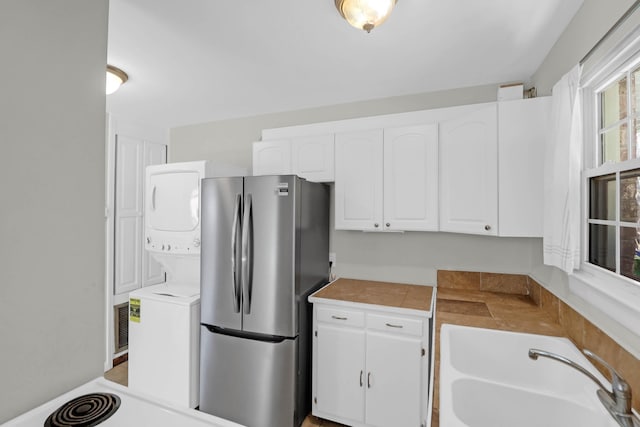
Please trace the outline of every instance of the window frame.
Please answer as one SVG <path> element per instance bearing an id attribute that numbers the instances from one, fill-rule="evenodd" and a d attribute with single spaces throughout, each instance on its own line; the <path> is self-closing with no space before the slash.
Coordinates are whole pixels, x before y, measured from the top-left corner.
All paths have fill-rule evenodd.
<path id="1" fill-rule="evenodd" d="M 580 85 L 582 96 L 583 138 L 583 163 L 581 177 L 581 251 L 580 266 L 568 278 L 569 291 L 598 308 L 612 318 L 632 331 L 636 330 L 640 320 L 640 282 L 593 264 L 589 263 L 589 210 L 590 178 L 610 174 L 619 174 L 625 170 L 640 168 L 640 159 L 633 159 L 617 163 L 605 163 L 600 165 L 600 101 L 598 93 L 627 73 L 640 65 L 640 25 L 623 39 L 606 55 L 582 74 Z M 616 202 L 618 206 L 616 214 L 616 225 L 620 226 L 620 212 L 619 206 L 620 188 L 617 179 L 616 192 Z M 619 260 L 620 234 L 616 232 L 616 271 L 619 271 Z M 630 94 L 630 80 L 627 93 Z M 628 129 L 629 135 L 633 129 Z M 626 120 L 633 120 L 627 116 Z"/>

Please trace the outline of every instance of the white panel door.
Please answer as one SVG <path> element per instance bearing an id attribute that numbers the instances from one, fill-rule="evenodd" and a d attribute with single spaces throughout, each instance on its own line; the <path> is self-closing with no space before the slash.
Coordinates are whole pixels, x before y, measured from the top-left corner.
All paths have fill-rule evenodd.
<path id="1" fill-rule="evenodd" d="M 335 134 L 335 229 L 367 230 L 382 231 L 383 201 L 383 130 L 378 130 Z"/>
<path id="2" fill-rule="evenodd" d="M 287 140 L 279 140 L 275 141 L 266 141 L 253 143 L 253 176 L 266 175 L 283 175 L 292 173 L 291 164 L 291 141 Z"/>
<path id="3" fill-rule="evenodd" d="M 336 417 L 361 423 L 364 419 L 365 379 L 365 330 L 334 326 L 318 322 L 317 327 L 317 352 L 315 361 L 317 374 L 314 385 L 314 402 L 316 410 L 320 413 L 330 414 Z"/>
<path id="4" fill-rule="evenodd" d="M 378 427 L 413 427 L 422 425 L 420 409 L 424 406 L 420 399 L 425 398 L 422 392 L 422 349 L 420 337 L 414 337 L 373 332 L 369 331 L 366 338 L 367 375 L 366 380 L 367 389 L 366 396 L 366 424 Z"/>
<path id="5" fill-rule="evenodd" d="M 143 225 L 142 186 L 143 144 L 138 140 L 118 135 L 116 141 L 115 206 L 115 220 L 114 293 L 119 294 L 131 291 L 141 286 L 142 225 Z"/>
<path id="6" fill-rule="evenodd" d="M 500 102 L 498 106 L 499 182 L 499 235 L 513 237 L 542 237 L 543 209 L 543 186 L 544 150 L 550 122 L 551 96 L 531 99 L 517 100 Z"/>
<path id="7" fill-rule="evenodd" d="M 498 190 L 497 119 L 496 104 L 490 104 L 463 116 L 441 123 L 439 135 L 440 169 L 440 231 L 456 232 L 489 235 L 498 235 Z"/>
<path id="8" fill-rule="evenodd" d="M 418 126 L 384 129 L 384 230 L 409 230 L 426 231 L 438 229 L 438 136 L 436 124 Z"/>
<path id="9" fill-rule="evenodd" d="M 156 262 L 148 251 L 144 250 L 144 244 L 142 248 L 143 253 L 142 258 L 142 286 L 147 286 L 164 282 L 165 280 L 165 272 L 160 263 Z M 147 166 L 166 163 L 167 155 L 167 146 L 163 144 L 154 143 L 147 141 L 144 144 L 144 149 L 145 153 L 144 158 L 144 165 Z M 143 183 L 143 200 L 146 200 L 146 196 L 144 193 L 146 187 Z M 143 215 L 144 213 L 144 202 L 143 204 Z M 142 229 L 144 231 L 144 224 Z"/>
<path id="10" fill-rule="evenodd" d="M 292 173 L 302 177 L 313 182 L 332 182 L 334 179 L 334 134 L 321 135 L 302 137 L 297 137 L 292 139 Z"/>

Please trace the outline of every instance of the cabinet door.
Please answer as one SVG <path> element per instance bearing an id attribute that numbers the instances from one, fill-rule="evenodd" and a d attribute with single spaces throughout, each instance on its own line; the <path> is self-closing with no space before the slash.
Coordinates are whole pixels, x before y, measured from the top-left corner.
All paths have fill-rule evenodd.
<path id="1" fill-rule="evenodd" d="M 279 140 L 277 141 L 271 141 L 255 142 L 253 145 L 253 176 L 264 175 L 280 175 L 291 174 L 291 142 L 288 140 Z"/>
<path id="2" fill-rule="evenodd" d="M 292 139 L 292 173 L 313 182 L 332 182 L 334 179 L 334 134 L 328 134 L 322 135 L 303 137 L 297 137 Z"/>
<path id="3" fill-rule="evenodd" d="M 142 286 L 147 286 L 164 282 L 165 280 L 165 273 L 161 264 L 156 261 L 143 246 L 142 263 Z M 144 146 L 144 163 L 145 167 L 150 165 L 165 164 L 166 160 L 167 146 L 163 144 L 154 143 L 145 141 Z M 146 200 L 146 196 L 143 194 L 143 200 Z M 143 191 L 144 193 L 145 186 L 143 186 Z"/>
<path id="4" fill-rule="evenodd" d="M 410 230 L 425 231 L 438 229 L 438 145 L 437 124 L 388 129 L 384 129 L 384 230 Z"/>
<path id="5" fill-rule="evenodd" d="M 335 229 L 364 230 L 382 230 L 383 156 L 383 134 L 382 130 L 367 131 L 336 134 L 335 139 L 336 160 L 335 167 Z"/>
<path id="6" fill-rule="evenodd" d="M 542 237 L 543 208 L 543 183 L 544 149 L 550 122 L 551 97 L 500 102 L 498 106 L 499 142 L 499 232 L 500 236 L 521 237 Z"/>
<path id="7" fill-rule="evenodd" d="M 497 197 L 498 187 L 497 177 L 498 173 L 497 166 L 498 157 L 497 150 L 497 116 L 495 104 L 490 104 L 463 116 L 441 123 L 439 135 L 440 165 L 440 230 L 444 231 L 490 235 L 497 235 L 498 203 Z"/>
<path id="8" fill-rule="evenodd" d="M 314 414 L 329 415 L 342 419 L 360 422 L 364 421 L 365 377 L 365 335 L 364 330 L 336 326 L 318 323 L 316 328 L 317 334 L 316 352 L 313 362 L 316 366 L 314 370 Z"/>
<path id="9" fill-rule="evenodd" d="M 115 197 L 115 236 L 114 243 L 115 247 L 114 266 L 114 295 L 132 291 L 141 287 L 142 246 L 143 204 L 142 198 L 143 176 L 143 141 L 121 135 L 117 135 L 116 144 Z"/>
<path id="10" fill-rule="evenodd" d="M 366 402 L 366 424 L 378 427 L 413 427 L 422 425 L 421 420 L 421 410 L 423 406 L 423 400 L 428 398 L 422 392 L 422 349 L 420 337 L 416 337 L 386 334 L 368 331 L 366 341 L 367 373 L 366 383 L 367 387 Z"/>

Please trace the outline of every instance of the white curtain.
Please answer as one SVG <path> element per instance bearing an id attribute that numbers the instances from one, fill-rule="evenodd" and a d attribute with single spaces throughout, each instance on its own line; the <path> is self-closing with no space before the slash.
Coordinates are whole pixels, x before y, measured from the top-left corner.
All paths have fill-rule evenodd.
<path id="1" fill-rule="evenodd" d="M 555 266 L 571 274 L 580 264 L 580 230 L 581 212 L 580 197 L 583 144 L 582 131 L 582 108 L 581 91 L 579 87 L 582 67 L 577 65 L 553 87 L 552 101 L 551 134 L 547 141 L 545 156 L 544 190 L 545 190 L 543 249 L 544 255 L 544 264 Z"/>

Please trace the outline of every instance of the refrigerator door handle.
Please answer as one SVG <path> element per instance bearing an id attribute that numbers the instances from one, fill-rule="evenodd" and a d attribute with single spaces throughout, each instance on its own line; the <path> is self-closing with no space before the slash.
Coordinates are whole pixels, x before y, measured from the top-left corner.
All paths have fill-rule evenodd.
<path id="1" fill-rule="evenodd" d="M 232 231 L 231 254 L 231 258 L 233 281 L 233 304 L 235 313 L 240 313 L 240 291 L 239 287 L 240 277 L 240 269 L 237 263 L 238 239 L 238 235 L 240 231 L 241 212 L 242 196 L 237 193 L 236 198 L 233 219 Z"/>
<path id="2" fill-rule="evenodd" d="M 244 216 L 242 226 L 242 267 L 241 276 L 244 314 L 250 314 L 251 300 L 252 274 L 252 255 L 253 226 L 252 203 L 252 197 L 250 193 L 245 196 Z"/>

